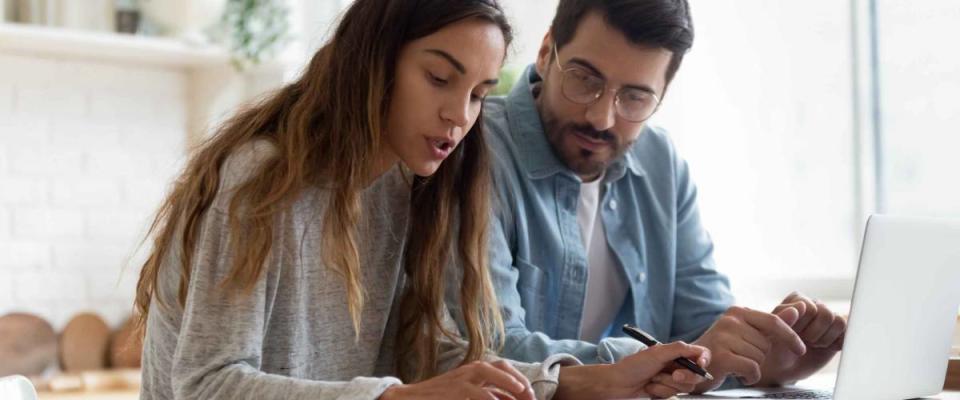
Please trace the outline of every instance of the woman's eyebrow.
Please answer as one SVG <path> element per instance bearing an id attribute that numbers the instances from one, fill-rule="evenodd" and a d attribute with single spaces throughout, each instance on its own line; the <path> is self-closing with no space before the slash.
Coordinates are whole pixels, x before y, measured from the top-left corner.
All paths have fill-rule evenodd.
<path id="1" fill-rule="evenodd" d="M 467 70 L 463 63 L 447 52 L 439 49 L 426 49 L 425 52 L 438 56 L 446 60 L 462 75 L 466 74 Z M 491 78 L 481 82 L 486 85 L 491 85 L 496 86 L 499 82 L 499 78 Z"/>
<path id="2" fill-rule="evenodd" d="M 466 74 L 466 69 L 464 65 L 452 55 L 445 51 L 437 49 L 428 49 L 424 51 L 436 55 L 446 60 L 461 74 Z"/>

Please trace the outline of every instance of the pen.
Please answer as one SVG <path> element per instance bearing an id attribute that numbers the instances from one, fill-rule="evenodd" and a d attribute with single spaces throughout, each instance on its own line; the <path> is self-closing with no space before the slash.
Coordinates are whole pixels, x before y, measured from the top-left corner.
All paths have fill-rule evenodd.
<path id="1" fill-rule="evenodd" d="M 622 329 L 624 333 L 650 347 L 660 344 L 655 338 L 641 330 L 628 324 L 625 324 Z M 713 380 L 714 378 L 711 374 L 689 359 L 682 357 L 674 359 L 674 362 L 687 369 L 709 380 Z"/>

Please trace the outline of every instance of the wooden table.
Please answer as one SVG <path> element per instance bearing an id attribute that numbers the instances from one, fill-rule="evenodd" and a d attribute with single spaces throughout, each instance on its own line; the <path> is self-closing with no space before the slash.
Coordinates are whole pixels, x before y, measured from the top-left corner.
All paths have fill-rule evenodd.
<path id="1" fill-rule="evenodd" d="M 88 391 L 66 392 L 38 392 L 38 400 L 135 400 L 139 399 L 139 390 L 121 390 L 119 391 Z"/>
<path id="2" fill-rule="evenodd" d="M 121 391 L 94 391 L 62 392 L 58 393 L 50 392 L 39 392 L 39 400 L 135 400 L 139 398 L 139 390 L 123 390 Z M 945 384 L 945 388 L 950 389 L 935 396 L 926 399 L 952 400 L 960 400 L 960 358 L 951 359 L 949 366 Z M 815 388 L 830 387 L 833 383 L 834 374 L 817 374 L 804 382 Z"/>

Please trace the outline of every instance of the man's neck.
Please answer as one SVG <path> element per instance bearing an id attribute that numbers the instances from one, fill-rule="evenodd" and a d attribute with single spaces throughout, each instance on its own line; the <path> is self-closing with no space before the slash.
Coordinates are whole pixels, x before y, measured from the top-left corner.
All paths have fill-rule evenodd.
<path id="1" fill-rule="evenodd" d="M 591 183 L 602 178 L 604 174 L 601 170 L 601 172 L 594 174 L 585 175 L 581 174 L 577 174 L 579 178 L 580 178 L 582 183 Z"/>

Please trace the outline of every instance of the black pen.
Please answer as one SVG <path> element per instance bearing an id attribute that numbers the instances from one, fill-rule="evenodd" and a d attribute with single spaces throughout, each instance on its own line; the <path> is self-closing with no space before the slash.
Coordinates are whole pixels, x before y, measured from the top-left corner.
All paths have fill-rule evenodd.
<path id="1" fill-rule="evenodd" d="M 652 347 L 661 343 L 654 338 L 642 330 L 625 323 L 622 329 L 624 333 L 641 342 L 648 347 Z M 714 378 L 711 374 L 689 359 L 682 357 L 674 359 L 674 362 L 687 369 L 709 380 L 713 380 Z"/>

